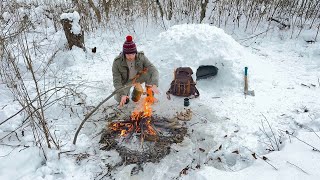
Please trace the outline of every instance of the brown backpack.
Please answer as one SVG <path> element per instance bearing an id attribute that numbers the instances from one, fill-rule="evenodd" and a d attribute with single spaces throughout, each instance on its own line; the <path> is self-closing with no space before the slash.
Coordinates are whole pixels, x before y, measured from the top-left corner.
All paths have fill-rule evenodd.
<path id="1" fill-rule="evenodd" d="M 170 89 L 167 91 L 168 99 L 170 99 L 170 95 L 168 94 L 174 94 L 172 95 L 179 96 L 188 97 L 194 95 L 192 96 L 197 97 L 200 95 L 198 90 L 195 85 L 196 85 L 192 77 L 193 72 L 191 68 L 189 67 L 180 67 L 176 69 L 174 73 L 174 79 L 171 83 Z"/>

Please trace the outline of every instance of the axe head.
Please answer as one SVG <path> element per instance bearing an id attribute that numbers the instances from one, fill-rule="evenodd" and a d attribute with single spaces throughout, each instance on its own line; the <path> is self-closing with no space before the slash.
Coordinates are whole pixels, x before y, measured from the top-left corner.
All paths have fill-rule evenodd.
<path id="1" fill-rule="evenodd" d="M 252 91 L 247 91 L 246 90 L 245 95 L 255 96 L 255 94 L 254 90 L 250 90 Z"/>

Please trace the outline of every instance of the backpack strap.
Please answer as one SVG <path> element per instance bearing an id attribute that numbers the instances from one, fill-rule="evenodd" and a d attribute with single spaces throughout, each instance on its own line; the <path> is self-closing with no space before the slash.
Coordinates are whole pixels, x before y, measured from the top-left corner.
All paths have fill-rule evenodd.
<path id="1" fill-rule="evenodd" d="M 170 94 L 172 94 L 172 84 L 171 82 L 169 90 L 166 92 L 167 98 L 169 100 L 171 100 Z"/>
<path id="2" fill-rule="evenodd" d="M 177 92 L 178 90 L 177 95 L 181 95 L 181 83 L 180 82 L 178 83 L 175 82 L 175 86 L 177 86 L 177 90 Z M 175 90 L 176 88 L 176 87 L 174 88 Z"/>
<path id="3" fill-rule="evenodd" d="M 200 94 L 196 86 L 195 89 L 195 95 L 194 93 L 195 97 L 195 98 L 199 97 Z"/>
<path id="4" fill-rule="evenodd" d="M 186 94 L 189 94 L 190 93 L 191 85 L 190 81 L 189 79 L 187 85 L 186 90 Z"/>
<path id="5" fill-rule="evenodd" d="M 171 100 L 170 93 L 170 91 L 167 91 L 166 93 L 168 101 L 169 100 Z"/>

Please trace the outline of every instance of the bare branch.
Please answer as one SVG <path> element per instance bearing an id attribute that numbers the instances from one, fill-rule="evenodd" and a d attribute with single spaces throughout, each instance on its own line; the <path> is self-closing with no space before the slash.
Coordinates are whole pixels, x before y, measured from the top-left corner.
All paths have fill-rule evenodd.
<path id="1" fill-rule="evenodd" d="M 294 166 L 306 174 L 310 175 L 308 174 L 310 173 L 308 173 L 304 170 L 296 165 L 288 161 L 287 162 L 287 163 Z"/>

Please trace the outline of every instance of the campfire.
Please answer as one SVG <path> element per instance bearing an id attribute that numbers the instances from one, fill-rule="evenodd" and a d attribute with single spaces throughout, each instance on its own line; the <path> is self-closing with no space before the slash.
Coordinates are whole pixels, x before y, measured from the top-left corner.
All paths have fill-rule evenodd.
<path id="1" fill-rule="evenodd" d="M 161 117 L 153 113 L 152 106 L 156 100 L 151 89 L 147 88 L 145 97 L 141 99 L 139 104 L 133 111 L 129 117 L 111 121 L 106 127 L 102 135 L 100 141 L 102 150 L 110 150 L 115 149 L 122 158 L 121 164 L 141 164 L 147 162 L 157 162 L 170 153 L 171 148 L 169 147 L 174 143 L 181 143 L 183 140 L 187 132 L 187 128 L 182 125 L 178 120 L 185 121 L 186 117 L 181 114 L 177 114 L 177 116 L 173 118 L 169 118 Z M 185 113 L 190 115 L 191 111 L 190 110 Z M 137 145 L 137 139 L 139 143 Z M 140 146 L 137 146 L 140 142 Z"/>
<path id="2" fill-rule="evenodd" d="M 142 103 L 133 111 L 129 119 L 130 120 L 109 123 L 109 129 L 115 132 L 118 132 L 121 137 L 124 137 L 130 139 L 131 136 L 136 133 L 136 134 L 140 134 L 140 139 L 142 143 L 147 136 L 149 140 L 151 136 L 153 140 L 157 140 L 158 133 L 155 127 L 152 122 L 152 105 L 155 101 L 156 100 L 153 95 L 152 89 L 151 88 L 147 88 L 146 92 L 147 96 L 143 99 L 142 98 Z"/>

